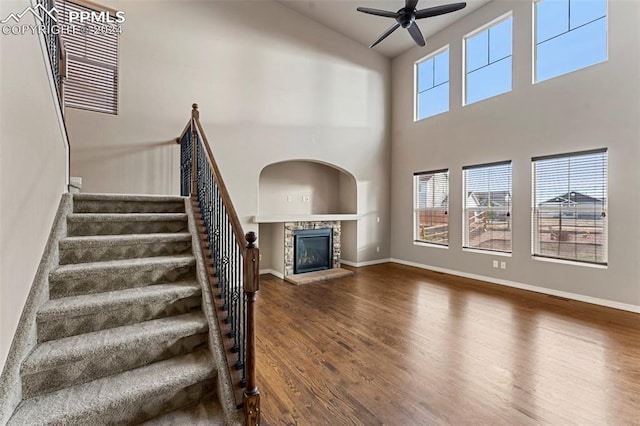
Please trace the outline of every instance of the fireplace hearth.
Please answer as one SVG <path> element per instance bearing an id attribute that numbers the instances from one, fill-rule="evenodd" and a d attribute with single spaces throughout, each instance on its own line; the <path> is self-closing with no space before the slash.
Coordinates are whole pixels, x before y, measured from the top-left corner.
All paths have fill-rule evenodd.
<path id="1" fill-rule="evenodd" d="M 294 240 L 294 274 L 299 274 L 328 269 L 332 269 L 333 257 L 333 233 L 331 228 L 323 228 L 321 229 L 295 230 L 293 234 Z"/>

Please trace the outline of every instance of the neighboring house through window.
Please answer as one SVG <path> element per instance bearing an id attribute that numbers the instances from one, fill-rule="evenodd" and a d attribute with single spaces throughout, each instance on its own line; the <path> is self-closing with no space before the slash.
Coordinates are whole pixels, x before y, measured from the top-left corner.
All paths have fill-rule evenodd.
<path id="1" fill-rule="evenodd" d="M 56 0 L 55 6 L 58 14 L 58 24 L 74 30 L 61 32 L 61 37 L 66 48 L 67 62 L 67 79 L 64 85 L 64 101 L 66 107 L 76 108 L 111 114 L 117 114 L 118 108 L 118 42 L 121 25 L 113 22 L 117 19 L 112 15 L 111 23 L 88 20 L 82 23 L 77 20 L 70 20 L 70 16 L 80 16 L 76 14 L 94 12 L 97 17 L 102 12 L 115 15 L 115 11 L 90 3 Z"/>
<path id="2" fill-rule="evenodd" d="M 448 170 L 439 170 L 437 171 L 414 173 L 414 197 L 415 201 L 414 210 L 414 237 L 415 241 L 448 246 L 449 241 L 448 236 L 448 212 L 449 190 L 449 174 Z"/>
<path id="3" fill-rule="evenodd" d="M 464 209 L 463 226 L 464 224 L 463 243 L 464 248 L 510 253 L 512 249 L 512 217 L 511 213 L 512 199 L 512 166 L 510 161 L 483 165 L 468 166 L 463 168 L 464 199 L 463 201 Z"/>
<path id="4" fill-rule="evenodd" d="M 533 245 L 532 250 L 535 257 L 553 258 L 581 262 L 607 264 L 607 151 L 603 150 L 533 158 Z"/>
<path id="5" fill-rule="evenodd" d="M 416 89 L 415 120 L 420 120 L 449 110 L 449 48 L 447 46 L 434 53 L 416 63 Z"/>
<path id="6" fill-rule="evenodd" d="M 607 60 L 607 0 L 541 0 L 535 2 L 535 74 L 534 81 L 539 82 L 593 65 Z"/>
<path id="7" fill-rule="evenodd" d="M 464 104 L 466 105 L 498 95 L 512 90 L 512 17 L 509 13 L 464 37 L 465 67 Z"/>

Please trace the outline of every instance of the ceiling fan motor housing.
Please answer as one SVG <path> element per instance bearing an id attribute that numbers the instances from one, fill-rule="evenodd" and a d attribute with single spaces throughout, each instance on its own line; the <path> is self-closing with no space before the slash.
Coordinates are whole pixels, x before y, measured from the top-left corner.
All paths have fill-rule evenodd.
<path id="1" fill-rule="evenodd" d="M 415 16 L 414 11 L 409 11 L 404 8 L 403 8 L 398 11 L 399 16 L 396 19 L 399 24 L 405 29 L 411 26 L 415 20 Z"/>

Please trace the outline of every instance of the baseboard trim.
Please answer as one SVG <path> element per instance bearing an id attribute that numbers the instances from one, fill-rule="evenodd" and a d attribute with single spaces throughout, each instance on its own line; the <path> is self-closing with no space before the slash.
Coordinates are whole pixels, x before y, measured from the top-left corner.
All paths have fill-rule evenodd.
<path id="1" fill-rule="evenodd" d="M 395 263 L 427 270 L 473 279 L 506 286 L 539 293 L 566 298 L 578 301 L 597 305 L 631 312 L 636 313 L 640 313 L 640 306 L 604 299 L 573 293 L 557 290 L 501 279 L 463 272 L 453 270 L 395 258 L 391 258 L 389 261 Z"/>
<path id="2" fill-rule="evenodd" d="M 392 259 L 388 258 L 384 259 L 381 259 L 369 261 L 359 262 L 354 262 L 342 259 L 341 259 L 340 263 L 345 265 L 355 267 L 361 267 L 375 265 L 384 263 L 388 263 L 392 261 Z"/>
<path id="3" fill-rule="evenodd" d="M 281 273 L 275 270 L 269 269 L 260 269 L 259 273 L 260 275 L 271 274 L 281 279 L 284 279 L 284 274 Z"/>

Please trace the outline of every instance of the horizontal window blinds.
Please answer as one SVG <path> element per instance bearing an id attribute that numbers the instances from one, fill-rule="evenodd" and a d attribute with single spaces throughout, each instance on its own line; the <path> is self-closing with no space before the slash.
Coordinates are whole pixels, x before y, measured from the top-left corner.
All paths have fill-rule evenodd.
<path id="1" fill-rule="evenodd" d="M 597 150 L 585 152 L 533 158 L 533 222 L 534 228 L 533 255 L 537 256 L 600 264 L 606 264 L 607 260 L 606 242 L 607 238 L 607 150 Z"/>
<path id="2" fill-rule="evenodd" d="M 415 240 L 427 242 L 434 244 L 448 245 L 448 214 L 449 192 L 449 174 L 448 170 L 438 170 L 438 171 L 415 173 L 414 177 L 415 197 Z"/>
<path id="3" fill-rule="evenodd" d="M 71 12 L 92 12 L 90 8 L 64 0 L 56 0 L 56 8 L 58 12 L 58 22 L 68 26 L 74 30 L 61 32 L 61 36 L 67 51 L 67 80 L 65 84 L 65 106 L 112 114 L 117 114 L 118 72 L 118 42 L 119 37 L 117 24 L 96 22 L 79 23 L 78 21 L 70 22 L 69 17 Z"/>
<path id="4" fill-rule="evenodd" d="M 467 248 L 505 252 L 511 252 L 512 242 L 511 210 L 512 196 L 512 166 L 510 162 L 503 162 L 463 167 L 464 191 L 464 224 L 465 228 L 463 246 Z"/>

